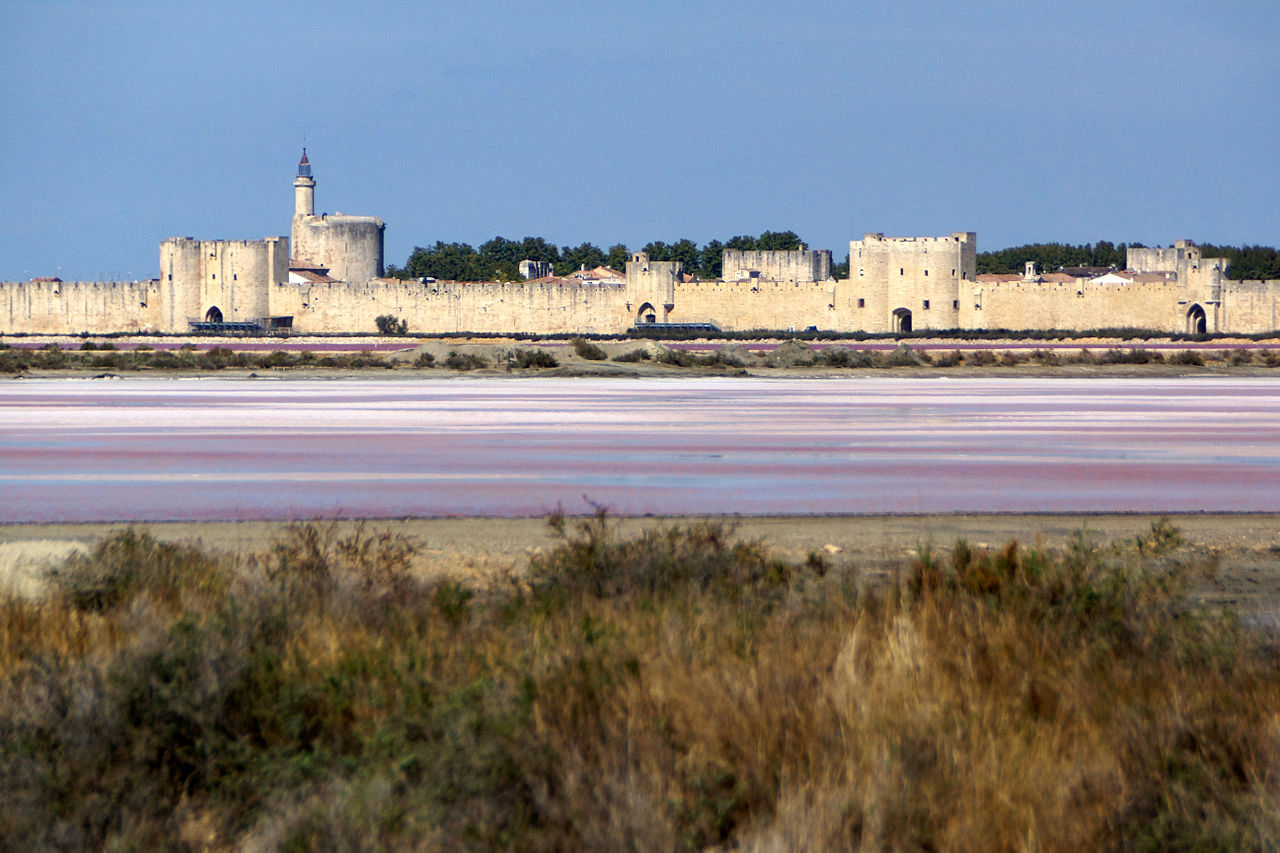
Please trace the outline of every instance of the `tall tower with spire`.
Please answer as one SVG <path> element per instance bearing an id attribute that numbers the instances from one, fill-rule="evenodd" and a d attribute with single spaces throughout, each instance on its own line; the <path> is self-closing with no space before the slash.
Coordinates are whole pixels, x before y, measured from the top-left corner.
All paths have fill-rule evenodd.
<path id="1" fill-rule="evenodd" d="M 295 216 L 314 216 L 314 193 L 315 181 L 312 175 L 311 167 L 304 147 L 294 183 L 295 191 Z"/>
<path id="2" fill-rule="evenodd" d="M 299 268 L 322 269 L 335 281 L 363 284 L 383 274 L 383 222 L 376 217 L 346 215 L 340 212 L 315 214 L 312 168 L 304 148 L 295 179 L 295 212 L 292 222 L 290 247 L 292 263 Z"/>

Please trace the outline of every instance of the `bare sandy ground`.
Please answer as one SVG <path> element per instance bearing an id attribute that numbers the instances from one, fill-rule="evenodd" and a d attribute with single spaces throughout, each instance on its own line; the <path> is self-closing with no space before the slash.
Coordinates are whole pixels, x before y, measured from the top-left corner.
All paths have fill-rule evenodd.
<path id="1" fill-rule="evenodd" d="M 977 545 L 999 546 L 1011 540 L 1060 548 L 1079 530 L 1098 544 L 1133 538 L 1149 530 L 1157 515 L 967 515 L 906 516 L 714 517 L 735 527 L 739 538 L 764 540 L 781 558 L 796 560 L 816 551 L 836 565 L 851 565 L 870 575 L 886 575 L 903 565 L 922 544 L 947 549 L 959 537 Z M 1245 612 L 1274 619 L 1280 611 L 1280 514 L 1195 514 L 1170 517 L 1187 541 L 1183 555 L 1218 565 L 1217 574 L 1200 582 L 1197 591 L 1204 598 L 1239 606 Z M 509 572 L 523 572 L 531 556 L 558 543 L 543 518 L 490 519 L 448 518 L 365 521 L 369 532 L 394 531 L 411 537 L 422 546 L 419 569 L 427 573 L 447 575 L 481 582 Z M 44 571 L 76 549 L 85 549 L 121 525 L 83 524 L 0 525 L 0 585 L 25 595 L 37 594 L 43 586 Z M 242 555 L 266 549 L 283 535 L 286 522 L 178 522 L 135 525 L 164 540 L 197 543 L 209 549 Z M 617 518 L 620 535 L 634 535 L 646 528 L 688 523 L 686 518 Z M 321 522 L 334 525 L 338 535 L 351 531 L 358 522 Z"/>

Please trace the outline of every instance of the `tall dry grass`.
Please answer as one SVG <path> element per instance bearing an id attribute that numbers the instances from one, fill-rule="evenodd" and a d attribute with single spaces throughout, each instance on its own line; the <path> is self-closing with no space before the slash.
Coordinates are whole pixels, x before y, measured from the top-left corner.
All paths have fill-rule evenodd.
<path id="1" fill-rule="evenodd" d="M 653 530 L 627 541 L 603 514 L 581 521 L 553 519 L 563 544 L 534 562 L 526 576 L 485 590 L 419 580 L 412 567 L 416 543 L 363 529 L 343 539 L 330 528 L 301 524 L 268 553 L 238 560 L 167 545 L 126 530 L 60 570 L 60 591 L 39 602 L 5 600 L 0 645 L 0 846 L 12 849 L 175 846 L 267 849 L 502 848 L 535 849 L 891 849 L 895 850 L 1264 849 L 1277 845 L 1277 713 L 1280 697 L 1274 638 L 1189 602 L 1177 531 L 1165 523 L 1134 541 L 1099 547 L 1081 536 L 1062 553 L 1023 548 L 923 550 L 892 585 L 870 585 L 854 566 L 778 562 L 763 543 L 738 541 L 724 525 L 704 524 Z"/>

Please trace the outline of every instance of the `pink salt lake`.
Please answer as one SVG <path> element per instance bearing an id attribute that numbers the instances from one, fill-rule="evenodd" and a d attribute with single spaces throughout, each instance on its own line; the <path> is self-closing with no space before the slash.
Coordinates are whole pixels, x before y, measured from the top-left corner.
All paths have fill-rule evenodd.
<path id="1" fill-rule="evenodd" d="M 513 516 L 545 514 L 559 505 L 571 513 L 589 512 L 594 502 L 622 514 L 711 514 L 907 513 L 965 511 L 1280 511 L 1280 379 L 1202 377 L 1185 379 L 866 378 L 799 380 L 693 378 L 641 380 L 531 378 L 362 381 L 236 380 L 25 380 L 0 383 L 0 522 L 261 519 L 314 517 Z"/>

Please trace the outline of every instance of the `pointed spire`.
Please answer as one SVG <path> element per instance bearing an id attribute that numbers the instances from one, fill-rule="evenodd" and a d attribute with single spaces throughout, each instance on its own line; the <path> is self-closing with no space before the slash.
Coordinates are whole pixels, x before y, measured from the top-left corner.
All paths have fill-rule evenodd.
<path id="1" fill-rule="evenodd" d="M 298 177 L 311 177 L 311 167 L 306 152 L 306 148 L 304 147 L 301 159 L 298 168 Z"/>

